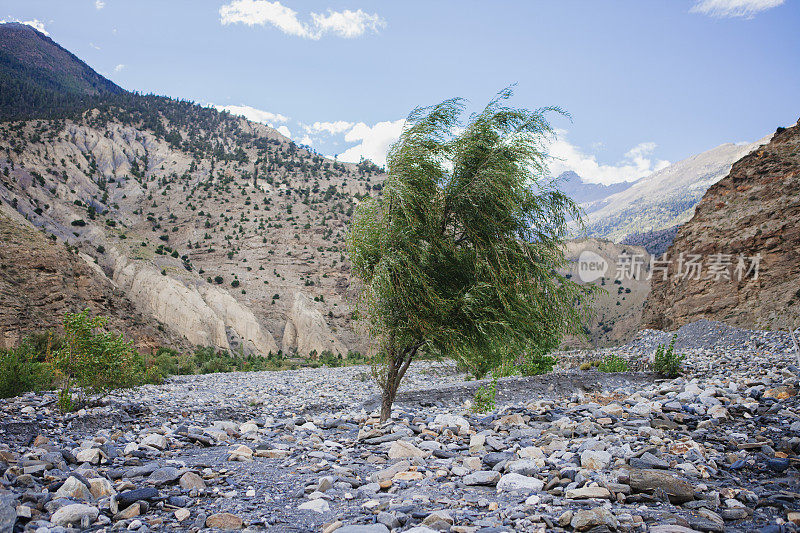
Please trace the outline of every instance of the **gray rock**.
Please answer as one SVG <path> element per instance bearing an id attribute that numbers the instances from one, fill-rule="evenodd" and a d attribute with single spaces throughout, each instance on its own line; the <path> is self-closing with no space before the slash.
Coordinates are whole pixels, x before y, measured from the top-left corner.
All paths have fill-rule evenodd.
<path id="1" fill-rule="evenodd" d="M 158 486 L 165 484 L 174 482 L 180 478 L 182 474 L 182 470 L 174 467 L 165 467 L 155 470 L 147 479 L 148 483 Z"/>
<path id="2" fill-rule="evenodd" d="M 116 514 L 121 509 L 127 508 L 131 504 L 141 500 L 151 502 L 162 498 L 159 492 L 156 488 L 150 487 L 146 487 L 123 492 L 111 497 L 111 511 Z"/>
<path id="3" fill-rule="evenodd" d="M 501 473 L 494 471 L 476 471 L 464 477 L 462 482 L 466 485 L 496 485 L 501 477 Z"/>
<path id="4" fill-rule="evenodd" d="M 570 523 L 573 529 L 580 531 L 587 530 L 599 526 L 605 526 L 612 529 L 616 529 L 619 524 L 615 516 L 609 511 L 602 507 L 595 507 L 588 510 L 578 510 L 572 517 Z"/>
<path id="5" fill-rule="evenodd" d="M 70 526 L 79 527 L 86 527 L 98 518 L 99 510 L 95 507 L 84 504 L 70 504 L 60 508 L 51 516 L 50 520 L 53 524 L 66 527 Z"/>
<path id="6" fill-rule="evenodd" d="M 629 462 L 631 467 L 642 469 L 668 469 L 669 465 L 667 462 L 657 457 L 649 452 L 645 452 L 641 457 L 632 457 Z"/>
<path id="7" fill-rule="evenodd" d="M 621 475 L 619 481 L 626 484 L 625 478 L 627 478 L 627 483 L 634 492 L 641 492 L 652 493 L 659 490 L 663 490 L 668 495 L 670 502 L 678 504 L 693 500 L 694 498 L 694 489 L 692 485 L 686 481 L 675 477 L 669 473 L 656 470 L 648 470 L 632 469 Z"/>
<path id="8" fill-rule="evenodd" d="M 580 454 L 581 467 L 591 470 L 605 470 L 610 464 L 612 457 L 610 453 L 602 450 L 587 450 Z"/>
<path id="9" fill-rule="evenodd" d="M 0 500 L 0 532 L 5 533 L 13 531 L 14 525 L 16 523 L 17 515 L 15 507 L 8 502 Z"/>
<path id="10" fill-rule="evenodd" d="M 388 512 L 383 511 L 378 513 L 377 518 L 376 518 L 379 523 L 384 525 L 390 529 L 395 529 L 401 527 L 401 524 L 397 517 L 392 514 Z"/>
<path id="11" fill-rule="evenodd" d="M 377 523 L 379 524 L 363 525 L 345 525 L 335 531 L 338 533 L 388 533 L 391 531 L 383 524 Z"/>

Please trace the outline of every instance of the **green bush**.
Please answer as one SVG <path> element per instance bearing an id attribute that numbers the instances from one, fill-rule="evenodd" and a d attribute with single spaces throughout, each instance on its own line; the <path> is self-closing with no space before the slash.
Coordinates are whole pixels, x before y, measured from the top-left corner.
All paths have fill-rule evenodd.
<path id="1" fill-rule="evenodd" d="M 673 335 L 672 339 L 667 347 L 663 345 L 659 345 L 656 350 L 652 367 L 654 371 L 662 374 L 670 378 L 676 378 L 680 373 L 684 356 L 675 353 L 674 346 L 678 335 Z"/>
<path id="2" fill-rule="evenodd" d="M 480 386 L 476 392 L 473 400 L 473 404 L 471 408 L 472 412 L 479 413 L 484 413 L 493 410 L 496 405 L 496 397 L 498 376 L 494 376 L 491 382 L 487 385 Z"/>
<path id="3" fill-rule="evenodd" d="M 154 355 L 149 358 L 139 358 L 139 366 L 145 368 L 143 381 L 146 383 L 158 384 L 171 375 L 181 374 L 181 367 L 182 359 L 176 350 L 164 347 L 159 347 Z"/>
<path id="4" fill-rule="evenodd" d="M 0 398 L 7 398 L 19 395 L 25 392 L 38 390 L 49 387 L 52 383 L 53 377 L 50 367 L 40 355 L 46 352 L 38 352 L 35 343 L 29 338 L 24 340 L 19 347 L 12 349 L 0 349 Z"/>
<path id="5" fill-rule="evenodd" d="M 625 372 L 629 370 L 628 360 L 613 354 L 604 359 L 598 366 L 598 370 L 609 373 L 620 372 Z"/>
<path id="6" fill-rule="evenodd" d="M 552 371 L 557 361 L 556 357 L 540 354 L 530 354 L 519 367 L 521 375 L 530 376 L 544 374 Z"/>
<path id="7" fill-rule="evenodd" d="M 54 353 L 53 360 L 57 378 L 61 384 L 60 405 L 65 410 L 71 410 L 86 403 L 92 397 L 96 399 L 101 398 L 114 389 L 134 386 L 144 382 L 144 370 L 139 357 L 131 342 L 126 342 L 121 334 L 114 334 L 103 329 L 107 323 L 107 317 L 99 316 L 90 319 L 88 309 L 80 313 L 66 313 L 64 319 L 64 338 L 61 349 Z M 74 392 L 78 398 L 75 403 Z"/>

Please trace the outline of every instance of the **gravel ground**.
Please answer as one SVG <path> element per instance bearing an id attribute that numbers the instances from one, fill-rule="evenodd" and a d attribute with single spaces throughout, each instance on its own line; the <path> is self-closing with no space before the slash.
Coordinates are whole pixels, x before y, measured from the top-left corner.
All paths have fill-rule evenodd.
<path id="1" fill-rule="evenodd" d="M 570 363 L 619 353 L 635 365 L 671 339 L 670 333 L 645 331 L 625 347 L 564 355 L 558 371 L 542 376 L 499 380 L 497 408 L 487 413 L 470 412 L 470 399 L 481 382 L 468 382 L 449 364 L 421 362 L 412 366 L 389 422 L 381 426 L 375 417 L 378 390 L 365 367 L 175 377 L 161 386 L 147 386 L 113 395 L 106 405 L 66 415 L 56 412 L 53 393 L 29 394 L 0 403 L 0 531 L 61 532 L 71 528 L 88 530 L 175 531 L 240 528 L 274 531 L 457 531 L 629 531 L 633 532 L 754 531 L 773 533 L 797 530 L 800 519 L 800 420 L 797 358 L 787 333 L 746 331 L 703 320 L 678 330 L 677 350 L 687 356 L 684 375 L 671 381 L 649 372 L 611 374 L 578 370 Z"/>

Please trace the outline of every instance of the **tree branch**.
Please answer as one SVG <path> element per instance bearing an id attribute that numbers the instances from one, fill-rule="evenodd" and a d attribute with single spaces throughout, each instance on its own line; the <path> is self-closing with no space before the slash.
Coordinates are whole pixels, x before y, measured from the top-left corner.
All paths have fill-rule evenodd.
<path id="1" fill-rule="evenodd" d="M 414 345 L 410 348 L 408 353 L 404 356 L 404 360 L 402 365 L 398 372 L 398 382 L 403 378 L 413 359 L 422 343 L 421 341 Z"/>

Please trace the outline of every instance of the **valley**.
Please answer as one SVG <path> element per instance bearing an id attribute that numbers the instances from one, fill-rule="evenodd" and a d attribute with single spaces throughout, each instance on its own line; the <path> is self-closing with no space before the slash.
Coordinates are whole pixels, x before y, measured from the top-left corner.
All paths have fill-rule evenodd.
<path id="1" fill-rule="evenodd" d="M 796 38 L 774 19 L 760 27 L 752 19 L 776 7 L 791 24 L 794 6 L 773 2 L 696 0 L 692 7 L 579 3 L 582 16 L 547 17 L 562 5 L 507 5 L 496 22 L 484 5 L 426 5 L 423 18 L 402 3 L 361 7 L 395 13 L 390 21 L 356 6 L 311 10 L 293 1 L 231 0 L 216 6 L 95 1 L 84 5 L 35 2 L 0 21 L 0 533 L 159 532 L 488 533 L 797 533 L 800 525 L 800 121 L 772 129 L 794 72 L 780 61 Z M 436 99 L 454 86 L 469 92 L 501 73 L 528 77 L 526 86 L 505 85 L 481 111 L 470 98 Z M 508 58 L 518 49 L 545 52 L 552 74 L 540 79 Z M 530 107 L 553 91 L 569 107 Z M 205 103 L 154 94 L 165 87 Z M 779 34 L 781 51 L 765 46 Z"/>

